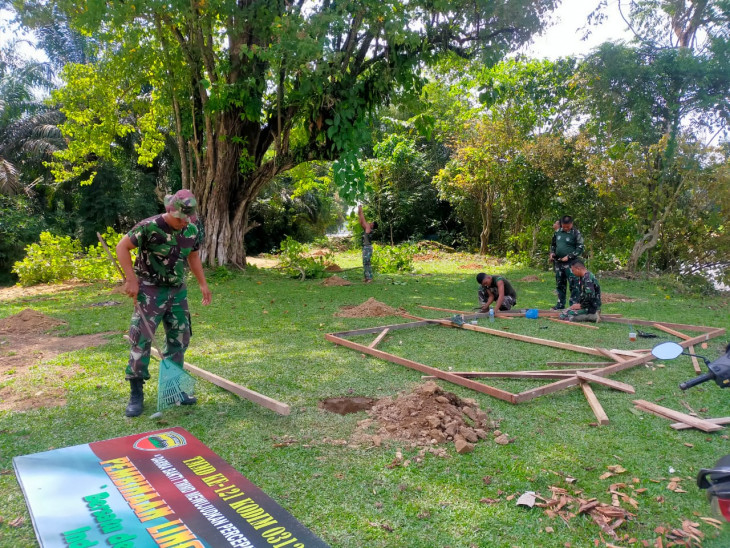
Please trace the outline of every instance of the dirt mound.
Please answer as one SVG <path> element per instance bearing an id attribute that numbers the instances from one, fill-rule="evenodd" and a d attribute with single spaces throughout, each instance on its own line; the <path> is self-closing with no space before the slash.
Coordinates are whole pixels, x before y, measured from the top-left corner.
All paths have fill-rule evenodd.
<path id="1" fill-rule="evenodd" d="M 393 308 L 371 297 L 368 300 L 361 304 L 356 306 L 343 306 L 340 311 L 334 315 L 338 317 L 358 318 L 367 317 L 377 317 L 399 315 L 401 311 Z"/>
<path id="2" fill-rule="evenodd" d="M 402 394 L 395 398 L 384 398 L 376 402 L 368 412 L 371 418 L 359 422 L 355 437 L 365 441 L 369 438 L 371 442 L 378 446 L 383 439 L 391 439 L 409 443 L 415 447 L 430 447 L 447 442 L 454 442 L 458 449 L 466 444 L 473 449 L 473 444 L 488 437 L 488 429 L 495 427 L 486 414 L 474 400 L 463 400 L 452 393 L 443 391 L 435 382 L 430 381 L 417 387 L 409 394 Z M 367 433 L 374 428 L 378 429 L 374 433 Z"/>
<path id="3" fill-rule="evenodd" d="M 15 315 L 0 319 L 0 333 L 18 335 L 47 332 L 55 328 L 65 323 L 31 309 L 25 309 Z"/>
<path id="4" fill-rule="evenodd" d="M 610 303 L 626 303 L 635 302 L 637 299 L 627 296 L 621 294 L 609 293 L 603 293 L 601 296 L 601 300 L 603 304 Z"/>
<path id="5" fill-rule="evenodd" d="M 352 283 L 336 275 L 335 275 L 328 278 L 323 281 L 322 285 L 327 286 L 347 286 L 352 285 Z"/>
<path id="6" fill-rule="evenodd" d="M 331 263 L 326 266 L 325 271 L 330 272 L 342 272 L 343 270 L 340 266 L 334 263 Z"/>
<path id="7" fill-rule="evenodd" d="M 542 282 L 542 280 L 539 276 L 533 275 L 529 275 L 524 277 L 519 280 L 521 282 Z"/>
<path id="8" fill-rule="evenodd" d="M 375 404 L 377 400 L 370 398 L 357 396 L 355 397 L 336 397 L 328 398 L 319 402 L 318 407 L 321 409 L 343 415 L 368 410 Z"/>
<path id="9" fill-rule="evenodd" d="M 468 264 L 460 265 L 457 267 L 461 269 L 474 270 L 478 270 L 487 269 L 486 265 L 484 265 L 476 263 L 470 263 Z"/>

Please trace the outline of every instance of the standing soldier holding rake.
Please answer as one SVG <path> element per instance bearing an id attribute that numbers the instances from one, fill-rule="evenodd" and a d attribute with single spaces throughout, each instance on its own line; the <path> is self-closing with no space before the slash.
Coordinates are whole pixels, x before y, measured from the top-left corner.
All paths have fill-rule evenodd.
<path id="1" fill-rule="evenodd" d="M 561 228 L 554 233 L 550 248 L 550 258 L 553 262 L 556 282 L 556 292 L 559 300 L 553 310 L 561 310 L 565 308 L 566 300 L 567 286 L 570 285 L 570 306 L 578 302 L 579 295 L 578 280 L 572 273 L 570 267 L 570 262 L 582 256 L 584 251 L 584 240 L 578 229 L 573 227 L 573 218 L 566 214 L 561 220 Z"/>
<path id="2" fill-rule="evenodd" d="M 209 305 L 212 296 L 207 284 L 198 251 L 203 236 L 196 224 L 196 199 L 190 191 L 185 189 L 165 198 L 166 213 L 140 221 L 128 234 L 124 236 L 116 247 L 117 257 L 126 277 L 125 293 L 136 301 L 129 334 L 132 344 L 129 361 L 126 370 L 126 378 L 130 383 L 130 399 L 125 412 L 128 417 L 140 416 L 143 409 L 143 384 L 151 377 L 148 370 L 152 338 L 159 323 L 163 323 L 166 334 L 163 358 L 169 358 L 182 368 L 191 333 L 184 268 L 186 261 L 199 284 L 203 295 L 202 304 Z M 193 405 L 197 400 L 193 395 L 184 394 L 182 405 Z M 138 255 L 133 268 L 130 251 L 138 247 Z"/>

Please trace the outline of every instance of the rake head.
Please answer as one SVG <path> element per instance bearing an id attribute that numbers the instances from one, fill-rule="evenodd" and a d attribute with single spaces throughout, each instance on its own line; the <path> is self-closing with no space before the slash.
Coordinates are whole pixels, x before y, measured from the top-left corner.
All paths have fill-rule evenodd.
<path id="1" fill-rule="evenodd" d="M 160 366 L 158 384 L 158 403 L 157 408 L 158 412 L 176 405 L 180 405 L 189 397 L 194 393 L 195 381 L 193 377 L 170 359 L 165 359 L 160 362 Z"/>

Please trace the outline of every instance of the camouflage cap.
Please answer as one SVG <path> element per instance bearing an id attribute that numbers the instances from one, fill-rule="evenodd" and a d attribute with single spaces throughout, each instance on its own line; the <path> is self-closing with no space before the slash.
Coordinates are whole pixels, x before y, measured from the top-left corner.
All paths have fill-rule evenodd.
<path id="1" fill-rule="evenodd" d="M 186 189 L 178 190 L 175 194 L 165 196 L 164 202 L 167 213 L 178 218 L 194 224 L 197 220 L 197 202 L 195 197 L 191 191 Z"/>

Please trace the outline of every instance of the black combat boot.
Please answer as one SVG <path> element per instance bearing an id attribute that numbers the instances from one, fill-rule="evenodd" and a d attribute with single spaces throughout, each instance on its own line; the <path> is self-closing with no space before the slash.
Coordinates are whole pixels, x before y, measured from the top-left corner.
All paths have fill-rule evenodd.
<path id="1" fill-rule="evenodd" d="M 197 402 L 197 398 L 193 395 L 188 395 L 185 391 L 181 392 L 182 398 L 180 402 L 181 405 L 195 405 Z"/>
<path id="2" fill-rule="evenodd" d="M 144 379 L 130 379 L 130 398 L 124 414 L 128 417 L 135 417 L 141 415 L 143 411 L 144 396 L 143 391 Z"/>

